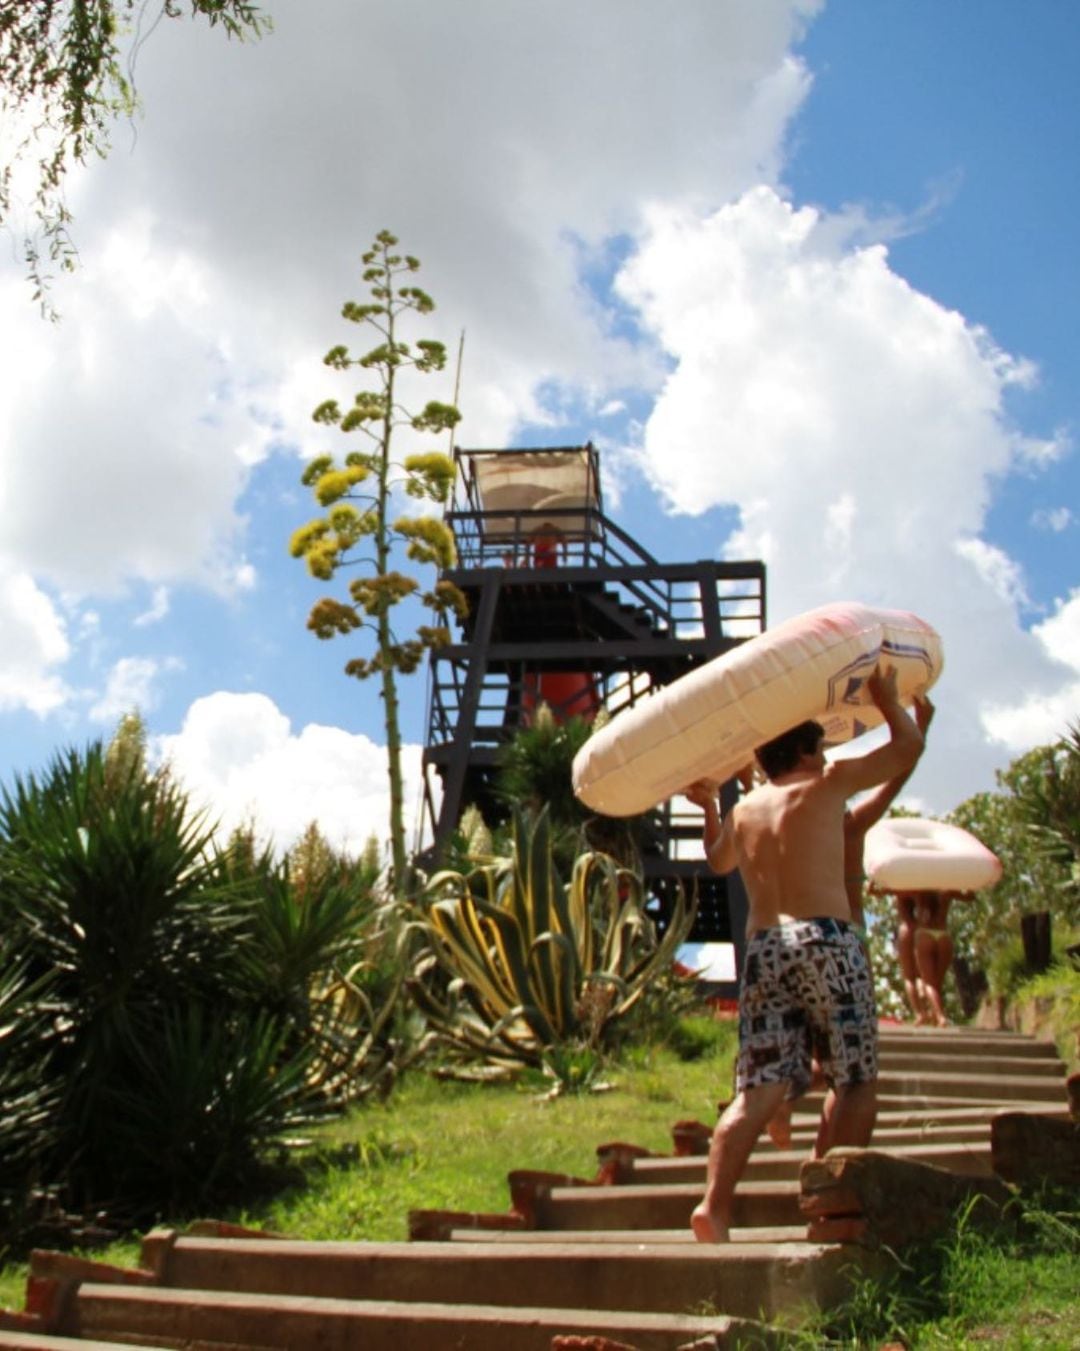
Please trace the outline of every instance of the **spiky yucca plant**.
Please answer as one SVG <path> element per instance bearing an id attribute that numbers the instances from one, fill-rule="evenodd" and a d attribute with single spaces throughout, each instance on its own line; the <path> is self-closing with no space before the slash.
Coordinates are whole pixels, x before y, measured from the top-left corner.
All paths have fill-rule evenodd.
<path id="1" fill-rule="evenodd" d="M 563 883 L 553 862 L 550 824 L 546 810 L 533 823 L 522 812 L 515 815 L 511 856 L 471 873 L 439 872 L 429 882 L 424 916 L 415 922 L 426 940 L 409 987 L 428 1020 L 452 1046 L 495 1062 L 541 1066 L 546 1048 L 577 1041 L 599 1048 L 612 1025 L 639 1002 L 654 977 L 667 969 L 690 929 L 694 908 L 681 896 L 661 939 L 647 913 L 642 879 L 601 853 L 589 852 L 576 859 L 569 884 Z M 440 974 L 445 993 L 438 992 Z"/>
<path id="2" fill-rule="evenodd" d="M 260 1171 L 267 1145 L 386 1079 L 385 1067 L 396 1051 L 386 1031 L 400 978 L 377 940 L 377 911 L 366 872 L 338 859 L 307 867 L 302 886 L 294 883 L 288 862 L 276 863 L 241 836 L 220 850 L 210 824 L 167 772 L 148 772 L 129 727 L 118 754 L 96 746 L 59 755 L 44 774 L 18 779 L 0 798 L 0 1190 L 9 1233 L 27 1210 L 28 1187 L 46 1191 L 69 1210 L 107 1209 L 120 1222 L 141 1223 L 157 1214 L 228 1202 Z"/>

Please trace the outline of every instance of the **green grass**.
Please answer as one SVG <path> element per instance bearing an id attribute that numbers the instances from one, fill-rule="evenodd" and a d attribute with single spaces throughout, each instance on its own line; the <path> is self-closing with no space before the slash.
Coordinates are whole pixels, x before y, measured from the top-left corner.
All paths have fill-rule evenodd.
<path id="1" fill-rule="evenodd" d="M 814 1319 L 795 1343 L 805 1351 L 824 1347 L 845 1351 L 896 1343 L 915 1351 L 978 1351 L 989 1346 L 1002 1351 L 1070 1351 L 1080 1345 L 1080 1302 L 1077 1297 L 1080 1262 L 1080 1215 L 1075 1196 L 1050 1195 L 1016 1202 L 1017 1223 L 988 1229 L 977 1227 L 960 1215 L 951 1232 L 904 1252 L 893 1273 L 885 1279 L 860 1281 L 844 1308 Z"/>

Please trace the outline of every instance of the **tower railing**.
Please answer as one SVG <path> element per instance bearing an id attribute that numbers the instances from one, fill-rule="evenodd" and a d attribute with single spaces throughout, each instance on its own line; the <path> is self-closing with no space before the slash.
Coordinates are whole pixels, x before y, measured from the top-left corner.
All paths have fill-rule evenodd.
<path id="1" fill-rule="evenodd" d="M 586 506 L 538 510 L 505 510 L 455 509 L 445 516 L 455 535 L 459 563 L 451 572 L 497 567 L 508 570 L 505 585 L 529 583 L 615 589 L 623 603 L 636 606 L 656 631 L 676 639 L 697 637 L 710 610 L 718 613 L 722 629 L 729 637 L 747 637 L 761 631 L 764 613 L 764 570 L 759 562 L 726 561 L 707 565 L 715 590 L 715 599 L 702 597 L 703 571 L 701 564 L 662 564 L 600 510 Z M 540 537 L 554 554 L 554 564 L 537 565 L 537 542 Z"/>

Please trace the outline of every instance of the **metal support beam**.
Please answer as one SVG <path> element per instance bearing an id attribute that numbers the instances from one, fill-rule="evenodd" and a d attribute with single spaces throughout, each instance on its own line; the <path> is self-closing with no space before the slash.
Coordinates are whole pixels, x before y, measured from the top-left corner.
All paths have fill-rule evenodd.
<path id="1" fill-rule="evenodd" d="M 460 817 L 462 796 L 468 763 L 468 751 L 471 744 L 487 668 L 488 644 L 493 627 L 499 593 L 504 571 L 498 568 L 483 569 L 475 632 L 475 643 L 463 652 L 470 657 L 453 740 L 453 751 L 449 764 L 434 842 L 434 852 L 437 858 Z"/>

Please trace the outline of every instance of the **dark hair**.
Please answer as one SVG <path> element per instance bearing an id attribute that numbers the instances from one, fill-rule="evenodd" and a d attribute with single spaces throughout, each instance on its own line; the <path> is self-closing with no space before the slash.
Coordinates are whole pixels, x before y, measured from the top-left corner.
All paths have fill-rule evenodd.
<path id="1" fill-rule="evenodd" d="M 770 780 L 794 770 L 804 754 L 813 755 L 824 737 L 824 728 L 817 721 L 806 721 L 757 748 L 755 754 L 761 768 Z"/>

